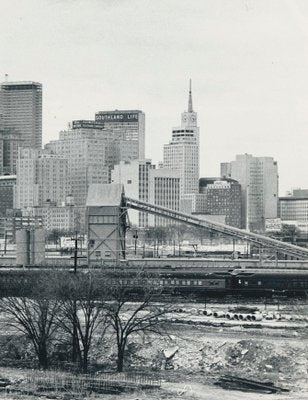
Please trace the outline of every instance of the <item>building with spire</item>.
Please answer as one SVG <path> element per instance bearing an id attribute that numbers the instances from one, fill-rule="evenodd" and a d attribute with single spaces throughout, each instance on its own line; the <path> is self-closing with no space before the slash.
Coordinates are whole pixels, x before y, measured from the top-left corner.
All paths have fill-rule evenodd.
<path id="1" fill-rule="evenodd" d="M 164 151 L 163 162 L 164 168 L 179 171 L 180 179 L 180 196 L 188 194 L 198 193 L 199 167 L 199 160 L 200 156 L 199 151 L 199 128 L 197 125 L 197 113 L 193 111 L 192 91 L 191 86 L 191 79 L 190 81 L 189 88 L 188 109 L 182 113 L 181 126 L 172 129 L 172 138 L 170 142 L 164 145 Z"/>

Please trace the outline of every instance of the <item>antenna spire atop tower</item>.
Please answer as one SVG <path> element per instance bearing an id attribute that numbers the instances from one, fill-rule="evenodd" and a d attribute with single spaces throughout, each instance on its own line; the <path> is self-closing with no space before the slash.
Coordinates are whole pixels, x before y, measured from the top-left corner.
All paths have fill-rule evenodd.
<path id="1" fill-rule="evenodd" d="M 193 112 L 192 96 L 192 87 L 191 80 L 190 78 L 189 85 L 189 93 L 188 108 L 188 112 Z"/>

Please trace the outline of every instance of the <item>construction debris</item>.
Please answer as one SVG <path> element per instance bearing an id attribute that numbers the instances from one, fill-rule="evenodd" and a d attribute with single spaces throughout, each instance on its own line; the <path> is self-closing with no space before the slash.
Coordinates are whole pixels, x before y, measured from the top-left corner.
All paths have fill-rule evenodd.
<path id="1" fill-rule="evenodd" d="M 177 346 L 175 347 L 171 347 L 164 350 L 163 352 L 166 359 L 171 359 L 176 353 L 179 349 Z"/>
<path id="2" fill-rule="evenodd" d="M 223 375 L 216 384 L 226 389 L 233 390 L 238 390 L 248 392 L 269 393 L 286 392 L 290 390 L 275 386 L 273 382 L 264 381 L 264 382 L 247 379 L 242 378 L 230 375 Z"/>

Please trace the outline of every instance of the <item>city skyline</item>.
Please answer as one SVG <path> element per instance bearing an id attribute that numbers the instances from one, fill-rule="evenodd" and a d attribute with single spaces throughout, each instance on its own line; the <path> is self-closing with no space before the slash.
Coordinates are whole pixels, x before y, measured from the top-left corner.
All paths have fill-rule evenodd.
<path id="1" fill-rule="evenodd" d="M 293 187 L 306 187 L 305 165 L 307 140 L 308 118 L 305 107 L 308 101 L 308 82 L 306 76 L 308 61 L 306 54 L 308 5 L 303 1 L 239 1 L 195 2 L 193 10 L 189 2 L 126 2 L 92 1 L 90 7 L 87 1 L 58 1 L 56 2 L 31 0 L 25 4 L 4 1 L 4 10 L 7 17 L 1 26 L 0 81 L 8 73 L 10 81 L 31 80 L 42 82 L 44 88 L 43 143 L 57 139 L 59 132 L 67 127 L 69 120 L 89 119 L 101 109 L 140 109 L 146 113 L 146 158 L 152 158 L 154 162 L 162 160 L 163 145 L 170 136 L 172 127 L 177 124 L 178 116 L 186 107 L 189 78 L 193 80 L 194 108 L 198 113 L 200 130 L 201 176 L 218 176 L 220 162 L 232 160 L 236 154 L 248 153 L 257 156 L 272 156 L 278 163 L 281 195 Z M 175 6 L 178 12 L 172 14 Z M 36 10 L 34 17 L 31 8 Z"/>

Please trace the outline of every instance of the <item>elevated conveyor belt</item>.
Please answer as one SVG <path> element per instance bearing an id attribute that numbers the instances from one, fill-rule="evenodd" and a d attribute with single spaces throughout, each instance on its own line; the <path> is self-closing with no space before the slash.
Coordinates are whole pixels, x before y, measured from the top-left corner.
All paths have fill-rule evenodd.
<path id="1" fill-rule="evenodd" d="M 308 249 L 297 246 L 277 240 L 258 234 L 219 223 L 210 221 L 205 219 L 199 219 L 191 215 L 172 210 L 137 200 L 129 198 L 125 196 L 124 200 L 126 207 L 145 212 L 172 219 L 178 222 L 188 224 L 196 227 L 203 228 L 241 239 L 242 240 L 251 242 L 261 247 L 265 247 L 270 248 L 279 253 L 299 258 L 300 259 L 308 259 Z"/>

